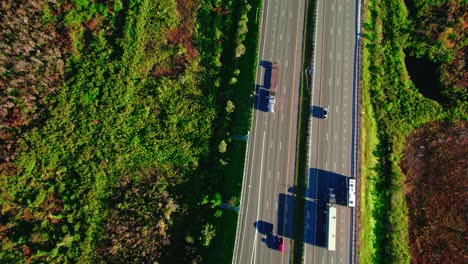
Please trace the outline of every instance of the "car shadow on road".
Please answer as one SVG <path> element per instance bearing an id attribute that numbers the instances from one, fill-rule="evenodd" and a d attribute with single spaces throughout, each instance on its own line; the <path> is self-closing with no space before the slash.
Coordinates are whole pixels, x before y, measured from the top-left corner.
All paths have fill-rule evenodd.
<path id="1" fill-rule="evenodd" d="M 264 235 L 265 236 L 261 238 L 261 240 L 268 248 L 277 250 L 277 246 L 275 242 L 275 238 L 276 240 L 280 237 L 274 233 L 274 225 L 271 223 L 264 221 L 258 220 L 260 221 L 254 222 L 254 226 L 260 234 Z"/>
<path id="2" fill-rule="evenodd" d="M 315 168 L 310 168 L 307 187 L 305 194 L 306 199 L 305 203 L 304 226 L 304 242 L 313 245 L 324 247 L 326 240 L 326 228 L 328 195 L 329 189 L 333 189 L 336 196 L 336 205 L 347 206 L 347 177 L 343 175 Z"/>
<path id="3" fill-rule="evenodd" d="M 312 106 L 311 111 L 311 113 L 312 117 L 317 118 L 321 118 L 322 116 L 322 107 L 318 106 Z"/>

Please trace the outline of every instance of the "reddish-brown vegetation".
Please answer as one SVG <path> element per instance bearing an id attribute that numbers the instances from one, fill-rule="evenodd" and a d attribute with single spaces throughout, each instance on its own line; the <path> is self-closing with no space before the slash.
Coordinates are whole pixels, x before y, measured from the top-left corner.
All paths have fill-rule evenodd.
<path id="1" fill-rule="evenodd" d="M 91 20 L 86 23 L 87 28 L 93 32 L 100 28 L 103 20 L 105 18 L 101 15 L 96 15 L 98 16 L 91 19 Z"/>
<path id="2" fill-rule="evenodd" d="M 175 28 L 168 32 L 167 37 L 169 45 L 175 46 L 182 45 L 186 52 L 182 55 L 179 55 L 172 59 L 172 67 L 159 67 L 153 71 L 153 76 L 176 76 L 182 73 L 185 69 L 188 61 L 198 56 L 199 54 L 192 41 L 192 36 L 194 25 L 196 21 L 196 16 L 199 2 L 191 0 L 177 0 L 177 10 L 180 14 L 181 20 L 180 24 Z"/>
<path id="3" fill-rule="evenodd" d="M 24 1 L 7 0 L 0 3 L 0 29 L 1 33 L 0 56 L 0 171 L 12 169 L 10 162 L 13 160 L 16 147 L 16 140 L 20 135 L 35 125 L 35 121 L 40 119 L 46 104 L 45 98 L 64 83 L 64 55 L 71 45 L 67 34 L 63 32 L 59 33 L 57 27 L 51 23 L 47 25 L 42 22 L 43 14 L 41 9 L 48 3 L 40 0 Z"/>
<path id="4" fill-rule="evenodd" d="M 124 177 L 120 179 L 115 191 L 116 196 L 111 198 L 110 207 L 104 225 L 105 232 L 101 238 L 98 247 L 99 256 L 108 263 L 128 263 L 138 259 L 143 263 L 153 263 L 157 261 L 162 253 L 160 249 L 169 244 L 169 238 L 166 232 L 170 224 L 170 220 L 171 214 L 178 208 L 166 191 L 161 192 L 159 187 L 157 186 L 160 181 L 161 175 L 158 170 L 152 169 L 139 174 L 137 178 Z"/>
<path id="5" fill-rule="evenodd" d="M 466 247 L 468 234 L 466 229 L 468 206 L 468 183 L 466 179 L 466 174 L 468 170 L 468 122 L 454 123 L 432 123 L 412 133 L 408 139 L 408 146 L 405 152 L 405 157 L 401 164 L 404 171 L 407 176 L 407 201 L 409 209 L 410 225 L 410 240 L 413 263 L 463 263 L 467 256 Z"/>

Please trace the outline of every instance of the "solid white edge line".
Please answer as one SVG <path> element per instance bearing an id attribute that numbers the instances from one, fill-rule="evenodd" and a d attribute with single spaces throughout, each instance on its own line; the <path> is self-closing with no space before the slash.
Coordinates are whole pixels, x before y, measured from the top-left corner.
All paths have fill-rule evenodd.
<path id="1" fill-rule="evenodd" d="M 242 256 L 243 245 L 243 241 L 245 237 L 245 230 L 244 226 L 241 227 L 242 219 L 242 208 L 243 196 L 246 195 L 247 205 L 249 200 L 250 194 L 250 185 L 252 176 L 251 174 L 249 186 L 247 194 L 241 194 L 241 199 L 239 203 L 240 205 L 240 210 L 237 223 L 236 232 L 236 239 L 232 263 L 236 263 L 238 256 Z M 267 32 L 268 18 L 268 0 L 265 6 L 264 1 L 262 1 L 262 9 L 265 9 L 266 9 L 266 12 L 264 32 Z M 242 193 L 245 188 L 246 172 L 247 166 L 244 165 L 244 171 L 242 189 Z M 243 163 L 247 165 L 249 152 L 249 143 L 247 141 L 246 152 L 246 161 Z M 253 144 L 252 148 L 255 149 L 256 135 L 255 132 L 253 140 L 249 136 L 249 141 L 252 140 L 252 144 Z M 256 114 L 254 112 L 254 119 L 256 119 L 251 121 L 255 124 L 253 127 L 257 127 L 257 123 L 258 119 Z M 243 228 L 242 235 L 242 241 L 237 238 L 239 234 L 239 228 Z M 264 56 L 265 46 L 262 46 L 262 59 Z M 260 19 L 260 28 L 262 28 L 263 23 L 263 19 Z M 247 206 L 245 214 L 246 215 L 245 219 L 247 218 L 248 212 L 248 206 Z M 256 77 L 258 74 L 259 68 L 257 64 L 256 73 Z M 240 247 L 240 251 L 238 255 L 236 253 Z M 262 12 L 262 16 L 263 18 L 264 10 Z M 256 83 L 253 88 L 256 89 Z M 254 155 L 256 153 L 253 153 L 252 160 Z M 261 42 L 259 39 L 259 45 Z M 259 98 L 256 100 L 259 101 Z M 264 41 L 262 44 L 264 45 Z"/>
<path id="2" fill-rule="evenodd" d="M 260 171 L 259 175 L 261 178 L 263 171 L 263 166 L 264 152 L 265 140 L 266 136 L 266 132 L 264 131 L 263 135 L 262 146 L 262 151 L 260 165 Z M 261 197 L 260 197 L 262 186 L 262 181 L 260 177 L 258 193 L 259 195 L 257 201 L 257 210 L 255 219 L 256 219 L 258 223 L 258 218 L 260 209 L 260 205 Z M 255 263 L 255 259 L 256 253 L 257 243 L 256 243 L 258 235 L 258 232 L 255 232 L 254 239 L 253 249 L 251 257 L 251 264 L 253 260 L 254 262 L 252 263 Z"/>

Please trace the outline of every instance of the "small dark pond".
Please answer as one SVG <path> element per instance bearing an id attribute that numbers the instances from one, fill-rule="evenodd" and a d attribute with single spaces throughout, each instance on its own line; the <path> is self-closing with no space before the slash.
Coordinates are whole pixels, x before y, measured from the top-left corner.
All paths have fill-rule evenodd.
<path id="1" fill-rule="evenodd" d="M 440 87 L 439 78 L 439 73 L 437 64 L 431 62 L 425 59 L 419 59 L 415 57 L 407 56 L 405 59 L 405 63 L 409 74 L 411 79 L 418 90 L 426 97 L 434 100 L 440 102 L 442 101 Z"/>

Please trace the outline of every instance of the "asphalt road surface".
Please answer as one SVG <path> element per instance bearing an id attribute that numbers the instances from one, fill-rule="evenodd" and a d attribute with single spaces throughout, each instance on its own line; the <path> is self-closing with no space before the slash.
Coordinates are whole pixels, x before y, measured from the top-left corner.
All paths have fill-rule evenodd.
<path id="1" fill-rule="evenodd" d="M 347 207 L 347 179 L 352 176 L 353 170 L 354 137 L 353 124 L 354 120 L 355 62 L 357 7 L 357 0 L 318 0 L 316 39 L 312 80 L 313 84 L 312 93 L 312 101 L 310 149 L 308 188 L 306 194 L 304 235 L 305 239 L 304 263 L 353 263 L 353 237 L 352 226 L 353 210 Z M 325 227 L 327 216 L 326 212 L 327 202 L 326 194 L 329 188 L 333 188 L 336 195 L 337 220 L 336 231 L 336 251 L 328 251 L 326 247 L 326 232 Z M 328 119 L 321 118 L 320 114 L 323 108 L 328 108 Z"/>
<path id="2" fill-rule="evenodd" d="M 253 123 L 253 128 L 249 135 L 240 210 L 233 259 L 233 263 L 288 263 L 290 257 L 292 224 L 294 169 L 296 145 L 298 101 L 301 70 L 301 57 L 304 17 L 305 0 L 284 1 L 280 0 L 266 0 L 263 5 L 261 20 L 262 24 L 259 51 L 259 64 L 257 70 L 255 93 Z M 278 81 L 276 98 L 275 113 L 266 113 L 272 63 L 278 63 Z M 274 243 L 275 236 L 283 238 L 284 249 L 281 253 Z"/>

